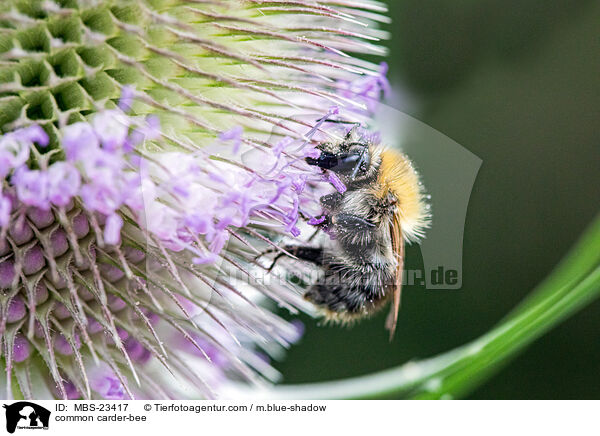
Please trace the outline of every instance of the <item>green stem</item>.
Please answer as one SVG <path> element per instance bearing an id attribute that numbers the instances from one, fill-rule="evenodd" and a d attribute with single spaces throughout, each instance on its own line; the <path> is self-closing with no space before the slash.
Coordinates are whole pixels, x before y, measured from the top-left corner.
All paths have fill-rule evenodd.
<path id="1" fill-rule="evenodd" d="M 580 240 L 553 272 L 501 323 L 479 338 L 465 345 L 430 359 L 416 362 L 410 362 L 395 368 L 365 376 L 344 380 L 310 384 L 277 386 L 269 393 L 269 397 L 280 398 L 342 399 L 359 398 L 421 398 L 425 399 L 462 397 L 496 373 L 499 369 L 535 340 L 591 302 L 600 295 L 600 217 L 596 218 Z"/>

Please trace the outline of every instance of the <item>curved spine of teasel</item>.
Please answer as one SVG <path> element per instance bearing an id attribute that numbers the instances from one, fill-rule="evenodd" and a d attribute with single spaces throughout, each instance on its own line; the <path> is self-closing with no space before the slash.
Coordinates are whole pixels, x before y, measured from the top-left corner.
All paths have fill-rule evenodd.
<path id="1" fill-rule="evenodd" d="M 387 36 L 376 24 L 386 21 L 384 5 L 375 1 L 143 0 L 76 0 L 19 2 L 10 0 L 0 5 L 0 132 L 7 133 L 35 124 L 42 126 L 51 139 L 48 148 L 32 150 L 31 165 L 62 159 L 61 136 L 66 125 L 85 120 L 94 112 L 115 107 L 126 85 L 134 88 L 132 115 L 157 114 L 161 121 L 160 138 L 143 143 L 135 153 L 158 162 L 163 152 L 206 153 L 250 173 L 254 172 L 216 139 L 237 125 L 243 127 L 242 146 L 266 153 L 284 137 L 305 141 L 319 114 L 323 116 L 332 105 L 340 108 L 342 116 L 353 121 L 369 122 L 368 96 L 350 84 L 380 77 L 378 66 L 354 56 L 386 54 L 376 42 Z M 304 303 L 289 283 L 257 283 L 251 259 L 283 232 L 276 226 L 281 220 L 277 213 L 263 212 L 243 228 L 230 229 L 230 243 L 214 263 L 197 265 L 183 252 L 175 252 L 145 231 L 126 208 L 120 244 L 110 246 L 103 241 L 104 216 L 89 212 L 77 198 L 71 204 L 46 211 L 15 203 L 10 220 L 14 224 L 0 235 L 0 326 L 8 398 L 17 390 L 25 398 L 56 396 L 60 398 L 171 398 L 199 395 L 212 399 L 229 378 L 260 384 L 277 379 L 277 374 L 255 350 L 275 356 L 297 338 L 296 328 L 260 305 L 254 294 L 260 294 L 294 313 Z M 158 382 L 167 372 L 183 383 L 176 385 Z M 195 360 L 182 357 L 182 351 L 197 355 Z M 12 195 L 7 180 L 3 181 L 4 192 Z M 40 388 L 40 380 L 48 381 L 48 388 Z"/>

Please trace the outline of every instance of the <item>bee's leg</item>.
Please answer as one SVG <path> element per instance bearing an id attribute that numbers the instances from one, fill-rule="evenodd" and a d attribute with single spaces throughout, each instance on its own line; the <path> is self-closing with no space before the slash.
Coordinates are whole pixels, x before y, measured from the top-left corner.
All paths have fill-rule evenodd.
<path id="1" fill-rule="evenodd" d="M 323 207 L 329 210 L 336 210 L 341 203 L 344 195 L 336 191 L 336 192 L 322 196 L 320 199 L 320 202 Z"/>
<path id="2" fill-rule="evenodd" d="M 273 260 L 271 264 L 267 270 L 267 273 L 270 273 L 275 266 L 278 260 L 286 254 L 282 253 L 279 253 Z"/>
<path id="3" fill-rule="evenodd" d="M 286 245 L 281 248 L 288 253 L 294 256 L 300 260 L 310 262 L 318 266 L 323 266 L 323 249 L 319 247 L 304 246 L 296 245 Z M 271 272 L 275 266 L 278 260 L 287 255 L 281 251 L 273 260 L 271 264 L 267 270 L 267 272 Z"/>
<path id="4" fill-rule="evenodd" d="M 351 130 L 356 130 L 361 126 L 360 122 L 353 121 L 349 121 L 333 119 L 331 119 L 327 118 L 323 120 L 322 118 L 315 121 L 317 122 L 332 123 L 336 124 L 340 124 L 351 125 L 353 126 Z"/>
<path id="5" fill-rule="evenodd" d="M 324 250 L 320 247 L 305 246 L 297 245 L 288 245 L 283 247 L 287 251 L 301 260 L 313 263 L 318 266 L 322 266 L 323 262 Z"/>

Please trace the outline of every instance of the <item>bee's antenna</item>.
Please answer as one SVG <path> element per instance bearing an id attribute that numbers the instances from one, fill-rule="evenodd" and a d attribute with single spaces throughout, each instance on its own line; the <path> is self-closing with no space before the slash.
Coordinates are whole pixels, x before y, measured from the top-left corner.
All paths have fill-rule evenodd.
<path id="1" fill-rule="evenodd" d="M 352 121 L 339 120 L 335 119 L 330 119 L 328 118 L 324 120 L 320 119 L 316 121 L 318 122 L 322 120 L 322 122 L 334 123 L 341 124 L 351 124 L 356 126 L 360 126 L 361 124 L 360 122 Z"/>
<path id="2" fill-rule="evenodd" d="M 351 176 L 352 180 L 354 180 L 357 174 L 365 159 L 367 149 L 366 146 L 363 150 L 362 149 L 361 156 L 354 169 Z"/>

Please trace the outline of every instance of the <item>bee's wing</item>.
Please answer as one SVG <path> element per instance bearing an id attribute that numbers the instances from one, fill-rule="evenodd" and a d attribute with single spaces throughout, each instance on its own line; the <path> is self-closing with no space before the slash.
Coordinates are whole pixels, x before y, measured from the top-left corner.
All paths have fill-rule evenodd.
<path id="1" fill-rule="evenodd" d="M 390 311 L 386 321 L 386 327 L 390 333 L 390 341 L 392 340 L 396 329 L 401 298 L 402 281 L 404 260 L 404 241 L 400 224 L 399 217 L 395 215 L 390 228 L 393 250 L 397 260 L 397 263 L 394 282 L 389 288 L 392 293 L 392 299 Z"/>

